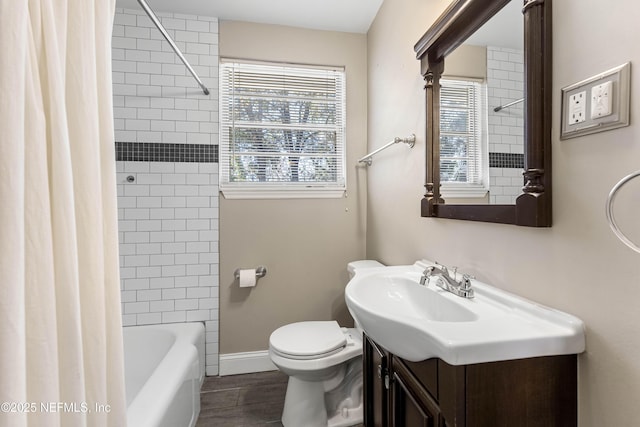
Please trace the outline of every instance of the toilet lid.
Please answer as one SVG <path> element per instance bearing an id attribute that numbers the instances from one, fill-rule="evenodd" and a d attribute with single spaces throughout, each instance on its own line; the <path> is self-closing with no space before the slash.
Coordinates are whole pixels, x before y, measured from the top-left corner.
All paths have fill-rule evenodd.
<path id="1" fill-rule="evenodd" d="M 331 352 L 342 347 L 346 344 L 346 338 L 340 327 L 336 321 L 305 321 L 286 325 L 279 328 L 271 334 L 270 340 L 270 344 L 273 349 L 282 354 L 290 355 L 296 357 L 305 357 L 324 354 Z"/>

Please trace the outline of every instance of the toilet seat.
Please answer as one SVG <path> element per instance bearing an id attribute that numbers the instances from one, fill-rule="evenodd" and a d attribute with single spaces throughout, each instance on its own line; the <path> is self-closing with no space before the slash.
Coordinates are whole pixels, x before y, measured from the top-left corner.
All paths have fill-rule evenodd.
<path id="1" fill-rule="evenodd" d="M 296 360 L 305 360 L 322 358 L 332 355 L 341 351 L 347 343 L 344 331 L 340 327 L 336 321 L 307 321 L 289 324 L 279 328 L 271 334 L 270 341 L 270 347 L 273 352 L 283 357 Z"/>
<path id="2" fill-rule="evenodd" d="M 342 363 L 362 355 L 363 349 L 362 339 L 360 332 L 355 329 L 349 328 L 341 328 L 341 331 L 346 340 L 345 345 L 325 354 L 312 356 L 305 358 L 300 358 L 300 356 L 292 356 L 286 353 L 277 351 L 270 342 L 269 348 L 269 354 L 272 361 L 280 370 L 290 375 L 295 371 L 297 376 L 311 374 L 317 377 L 322 370 L 333 369 Z"/>

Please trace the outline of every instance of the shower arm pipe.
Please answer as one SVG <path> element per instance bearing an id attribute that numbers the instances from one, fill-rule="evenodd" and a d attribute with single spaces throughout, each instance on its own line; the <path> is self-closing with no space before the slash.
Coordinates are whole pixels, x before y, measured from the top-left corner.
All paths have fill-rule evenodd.
<path id="1" fill-rule="evenodd" d="M 526 99 L 525 98 L 521 98 L 512 102 L 494 108 L 494 112 L 498 112 L 501 111 L 501 110 L 509 107 L 522 102 Z"/>
<path id="2" fill-rule="evenodd" d="M 358 163 L 366 163 L 370 167 L 372 163 L 372 157 L 376 154 L 380 152 L 393 145 L 401 142 L 407 144 L 411 149 L 415 144 L 416 139 L 415 134 L 411 134 L 411 135 L 405 138 L 396 137 L 396 138 L 385 145 L 366 155 L 358 160 Z"/>
<path id="3" fill-rule="evenodd" d="M 142 8 L 175 52 L 195 79 L 203 91 L 205 95 L 209 95 L 210 91 L 203 83 L 195 71 L 189 63 L 162 24 L 156 15 L 145 0 L 137 0 Z"/>

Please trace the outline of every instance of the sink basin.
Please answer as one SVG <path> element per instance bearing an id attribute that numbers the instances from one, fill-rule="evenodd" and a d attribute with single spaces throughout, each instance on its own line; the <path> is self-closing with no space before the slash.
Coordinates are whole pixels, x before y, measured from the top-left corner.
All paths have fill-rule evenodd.
<path id="1" fill-rule="evenodd" d="M 432 287 L 416 286 L 420 278 L 414 274 L 406 276 L 395 274 L 397 275 L 376 275 L 367 280 L 367 286 L 354 286 L 354 297 L 362 304 L 379 313 L 384 312 L 393 313 L 418 320 L 437 322 L 470 322 L 478 319 L 478 315 L 464 306 L 449 299 L 441 292 L 434 291 Z"/>
<path id="2" fill-rule="evenodd" d="M 492 287 L 476 280 L 472 280 L 476 298 L 468 299 L 457 296 L 436 286 L 437 278 L 432 277 L 425 287 L 418 283 L 425 268 L 433 263 L 426 261 L 419 261 L 412 265 L 384 267 L 358 270 L 345 289 L 345 297 L 350 313 L 367 334 L 380 345 L 395 355 L 410 361 L 419 361 L 437 357 L 452 365 L 459 365 L 563 354 L 575 354 L 583 352 L 585 345 L 583 324 L 581 320 L 568 314 L 548 308 Z"/>

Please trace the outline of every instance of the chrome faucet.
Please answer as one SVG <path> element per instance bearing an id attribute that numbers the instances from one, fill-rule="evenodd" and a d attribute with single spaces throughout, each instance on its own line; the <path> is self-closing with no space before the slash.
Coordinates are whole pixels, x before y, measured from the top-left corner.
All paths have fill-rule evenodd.
<path id="1" fill-rule="evenodd" d="M 458 296 L 466 298 L 474 298 L 474 291 L 471 287 L 471 276 L 464 274 L 460 281 L 456 280 L 456 268 L 454 268 L 453 277 L 445 266 L 436 264 L 436 265 L 427 267 L 423 273 L 420 280 L 420 284 L 426 286 L 429 278 L 433 276 L 437 277 L 436 285 L 441 288 Z"/>

